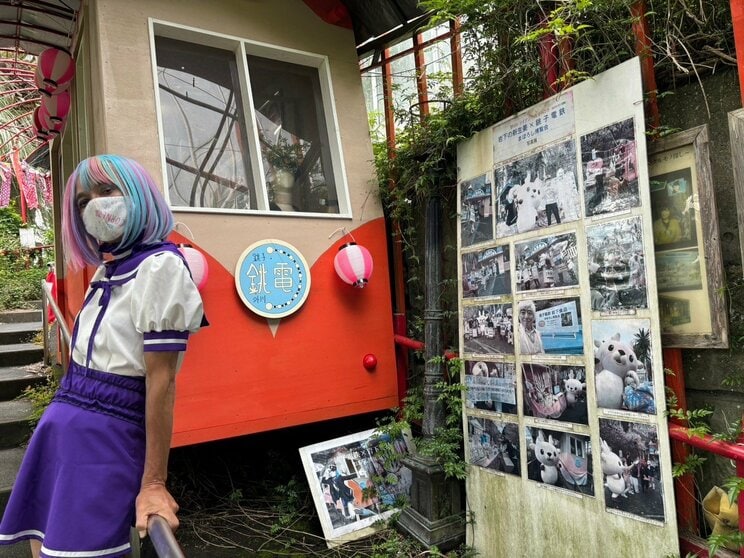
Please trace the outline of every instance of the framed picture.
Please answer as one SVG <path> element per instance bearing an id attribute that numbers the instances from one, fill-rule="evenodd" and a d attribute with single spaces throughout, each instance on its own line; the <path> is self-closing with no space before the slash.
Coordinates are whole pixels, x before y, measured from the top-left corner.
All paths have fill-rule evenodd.
<path id="1" fill-rule="evenodd" d="M 504 304 L 485 304 L 473 306 L 464 306 L 462 314 L 462 325 L 464 336 L 464 352 L 473 354 L 496 355 L 514 355 L 514 336 L 512 318 L 512 303 Z"/>
<path id="2" fill-rule="evenodd" d="M 303 447 L 299 451 L 305 472 L 327 544 L 331 547 L 366 536 L 374 531 L 376 523 L 389 517 L 395 510 L 393 504 L 400 499 L 408 499 L 412 480 L 411 471 L 397 458 L 406 454 L 412 449 L 408 436 L 392 439 L 386 435 L 380 435 L 374 428 L 365 431 Z"/>
<path id="3" fill-rule="evenodd" d="M 511 273 L 509 244 L 491 247 L 481 250 L 462 254 L 462 290 L 463 298 L 483 298 L 494 297 L 511 294 Z"/>
<path id="4" fill-rule="evenodd" d="M 583 355 L 583 329 L 580 300 L 577 296 L 572 298 L 521 300 L 517 303 L 518 321 L 519 354 L 536 356 L 575 355 Z"/>
<path id="5" fill-rule="evenodd" d="M 594 350 L 594 379 L 597 406 L 610 411 L 629 411 L 648 414 L 656 414 L 656 402 L 654 382 L 656 379 L 653 359 L 651 323 L 649 319 L 616 319 L 612 320 L 592 320 L 592 327 Z"/>
<path id="6" fill-rule="evenodd" d="M 576 173 L 577 166 L 575 148 L 573 138 L 547 147 L 538 152 L 530 154 L 496 169 L 495 176 L 497 187 L 497 215 L 496 236 L 499 238 L 578 220 L 581 216 L 578 210 L 580 201 Z"/>
<path id="7" fill-rule="evenodd" d="M 564 432 L 537 427 L 525 426 L 525 443 L 527 450 L 527 475 L 529 480 L 589 496 L 594 496 L 594 488 L 592 458 L 592 446 L 589 435 L 572 432 Z"/>
<path id="8" fill-rule="evenodd" d="M 604 313 L 623 313 L 635 309 L 648 307 L 646 280 L 646 270 L 641 217 L 630 218 L 606 222 L 586 228 L 591 309 Z"/>
<path id="9" fill-rule="evenodd" d="M 519 424 L 486 418 L 481 418 L 467 415 L 468 437 L 468 463 L 490 470 L 517 476 L 521 475 L 519 428 Z"/>
<path id="10" fill-rule="evenodd" d="M 517 414 L 517 389 L 515 364 L 510 362 L 492 362 L 477 360 L 465 360 L 466 408 L 473 408 L 492 412 Z"/>
<path id="11" fill-rule="evenodd" d="M 493 237 L 492 187 L 490 173 L 472 179 L 461 182 L 459 186 L 460 196 L 460 218 L 461 246 L 465 247 L 494 239 Z"/>
<path id="12" fill-rule="evenodd" d="M 639 519 L 650 521 L 663 522 L 665 517 L 662 477 L 658 444 L 658 431 L 656 425 L 599 418 L 602 469 L 605 504 L 608 511 L 614 511 Z"/>
<path id="13" fill-rule="evenodd" d="M 639 206 L 641 202 L 638 182 L 635 127 L 633 117 L 614 123 L 581 137 L 580 141 L 584 187 L 585 208 L 587 217 L 617 212 Z"/>
<path id="14" fill-rule="evenodd" d="M 550 365 L 546 364 L 522 363 L 523 380 L 524 414 L 533 417 L 588 425 L 586 389 L 586 374 L 583 366 Z"/>
<path id="15" fill-rule="evenodd" d="M 649 171 L 657 282 L 662 342 L 665 347 L 706 348 L 728 348 L 727 309 L 722 292 L 723 272 L 716 207 L 712 181 L 707 124 L 681 132 L 649 144 Z"/>
<path id="16" fill-rule="evenodd" d="M 578 256 L 576 234 L 572 232 L 567 234 L 555 235 L 515 244 L 516 276 L 516 291 L 522 291 L 556 288 L 569 288 L 578 287 Z"/>

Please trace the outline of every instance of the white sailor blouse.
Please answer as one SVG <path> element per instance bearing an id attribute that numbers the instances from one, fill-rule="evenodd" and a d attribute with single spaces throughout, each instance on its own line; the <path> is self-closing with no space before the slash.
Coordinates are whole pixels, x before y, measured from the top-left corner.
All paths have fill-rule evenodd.
<path id="1" fill-rule="evenodd" d="M 181 351 L 178 362 L 180 366 L 189 335 L 199 330 L 205 324 L 202 299 L 183 259 L 174 244 L 166 243 L 138 247 L 100 266 L 94 274 L 74 327 L 72 359 L 84 367 L 114 374 L 139 377 L 145 377 L 144 353 L 148 351 Z"/>

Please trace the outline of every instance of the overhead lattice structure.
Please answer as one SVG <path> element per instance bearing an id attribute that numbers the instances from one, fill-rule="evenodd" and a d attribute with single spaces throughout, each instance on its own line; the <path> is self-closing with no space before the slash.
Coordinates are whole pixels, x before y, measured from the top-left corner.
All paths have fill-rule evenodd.
<path id="1" fill-rule="evenodd" d="M 81 0 L 0 0 L 0 158 L 4 158 L 12 150 L 18 150 L 22 160 L 46 153 L 47 142 L 36 139 L 32 124 L 33 111 L 39 104 L 40 95 L 36 86 L 34 76 L 37 55 L 48 48 L 55 48 L 70 52 L 78 18 Z"/>

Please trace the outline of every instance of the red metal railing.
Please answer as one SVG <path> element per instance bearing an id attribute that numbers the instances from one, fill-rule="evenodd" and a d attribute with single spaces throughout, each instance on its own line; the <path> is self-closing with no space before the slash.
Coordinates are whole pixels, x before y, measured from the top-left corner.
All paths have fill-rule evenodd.
<path id="1" fill-rule="evenodd" d="M 673 424 L 669 425 L 669 435 L 672 440 L 727 458 L 734 460 L 736 464 L 736 475 L 740 478 L 744 477 L 744 444 L 738 443 L 729 443 L 715 439 L 708 435 L 699 436 L 690 434 L 688 429 L 680 425 Z M 706 548 L 680 537 L 681 552 L 697 553 L 702 558 L 708 557 L 708 553 Z M 738 497 L 739 532 L 744 532 L 744 498 Z M 744 558 L 744 546 L 739 551 L 739 556 Z"/>

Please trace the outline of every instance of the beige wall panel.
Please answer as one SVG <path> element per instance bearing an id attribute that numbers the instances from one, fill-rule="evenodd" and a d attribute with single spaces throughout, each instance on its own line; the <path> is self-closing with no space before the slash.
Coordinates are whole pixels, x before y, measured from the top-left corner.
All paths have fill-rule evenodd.
<path id="1" fill-rule="evenodd" d="M 162 175 L 149 35 L 148 18 L 255 41 L 301 50 L 328 57 L 353 219 L 236 215 L 176 212 L 176 220 L 186 223 L 194 234 L 196 242 L 232 271 L 239 256 L 248 245 L 261 238 L 279 238 L 296 246 L 310 264 L 339 237 L 327 238 L 339 226 L 351 230 L 382 215 L 372 161 L 373 157 L 352 31 L 323 23 L 301 0 L 223 0 L 207 2 L 196 0 L 96 0 L 92 14 L 100 31 L 100 92 L 102 119 L 105 127 L 97 144 L 98 149 L 134 157 L 150 170 L 160 183 Z"/>

